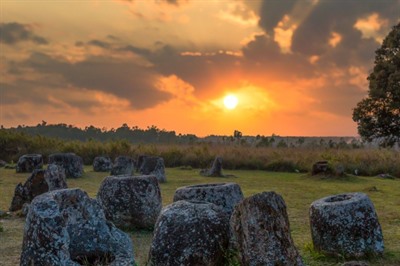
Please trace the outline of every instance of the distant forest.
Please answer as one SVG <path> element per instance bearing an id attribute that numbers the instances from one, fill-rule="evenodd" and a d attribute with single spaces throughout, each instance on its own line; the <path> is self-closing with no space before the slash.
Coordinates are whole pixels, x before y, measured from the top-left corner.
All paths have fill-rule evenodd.
<path id="1" fill-rule="evenodd" d="M 177 135 L 175 131 L 168 131 L 164 129 L 160 129 L 156 126 L 153 125 L 146 128 L 147 129 L 142 129 L 136 126 L 130 127 L 126 124 L 124 124 L 120 127 L 116 129 L 97 128 L 97 127 L 91 125 L 82 129 L 74 126 L 62 123 L 58 124 L 48 124 L 44 121 L 43 121 L 35 126 L 22 126 L 20 125 L 15 128 L 11 128 L 7 130 L 15 131 L 33 136 L 38 135 L 53 138 L 58 138 L 64 140 L 72 140 L 87 141 L 94 140 L 104 142 L 124 139 L 134 143 L 193 143 L 198 139 L 196 135 L 190 134 L 184 134 L 186 135 L 179 134 Z"/>
<path id="2" fill-rule="evenodd" d="M 240 130 L 234 130 L 230 136 L 211 135 L 200 138 L 193 134 L 178 134 L 174 131 L 169 131 L 161 129 L 154 125 L 148 126 L 145 130 L 135 126 L 130 127 L 125 123 L 118 128 L 98 128 L 92 125 L 81 128 L 63 123 L 55 124 L 48 124 L 45 120 L 35 126 L 30 126 L 20 125 L 14 128 L 5 128 L 1 125 L 1 131 L 6 131 L 9 133 L 16 133 L 50 138 L 68 141 L 80 141 L 84 142 L 88 141 L 107 142 L 111 141 L 124 140 L 134 144 L 183 144 L 206 143 L 215 143 L 229 145 L 235 144 L 238 145 L 258 147 L 275 147 L 279 148 L 292 147 L 304 147 L 311 148 L 323 147 L 332 148 L 360 148 L 366 145 L 360 138 L 354 137 L 286 137 L 273 134 L 270 136 L 257 135 L 257 136 L 244 136 Z"/>

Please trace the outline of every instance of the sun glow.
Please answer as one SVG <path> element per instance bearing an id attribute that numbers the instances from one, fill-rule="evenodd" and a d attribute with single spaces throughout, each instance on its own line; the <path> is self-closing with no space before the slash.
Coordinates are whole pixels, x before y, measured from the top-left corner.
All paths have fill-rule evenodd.
<path id="1" fill-rule="evenodd" d="M 236 107 L 238 103 L 238 98 L 235 96 L 231 94 L 229 95 L 227 95 L 224 99 L 224 104 L 226 108 L 231 110 L 235 108 L 236 108 Z"/>

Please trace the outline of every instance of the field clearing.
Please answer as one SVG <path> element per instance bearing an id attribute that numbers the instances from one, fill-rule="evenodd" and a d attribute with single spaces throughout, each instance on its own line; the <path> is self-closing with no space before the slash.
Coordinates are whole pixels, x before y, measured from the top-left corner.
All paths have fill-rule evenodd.
<path id="1" fill-rule="evenodd" d="M 383 258 L 374 258 L 370 259 L 370 265 L 400 265 L 400 180 L 382 179 L 374 177 L 352 177 L 340 180 L 311 178 L 303 174 L 293 173 L 283 173 L 260 171 L 236 170 L 224 171 L 224 173 L 236 176 L 227 178 L 208 178 L 200 176 L 198 169 L 184 170 L 177 168 L 166 168 L 167 183 L 161 184 L 162 197 L 164 206 L 171 203 L 176 189 L 182 186 L 205 183 L 235 182 L 240 185 L 245 197 L 264 191 L 274 191 L 282 195 L 286 203 L 293 239 L 307 265 L 340 265 L 345 259 L 333 259 L 322 256 L 310 248 L 311 242 L 308 214 L 309 205 L 315 200 L 329 195 L 347 192 L 363 192 L 368 194 L 375 206 L 383 230 L 385 245 L 385 253 Z M 5 231 L 0 233 L 0 265 L 19 265 L 19 257 L 21 250 L 23 231 L 24 219 L 14 216 L 0 220 Z M 16 184 L 25 181 L 29 174 L 16 174 L 14 170 L 0 168 L 0 210 L 5 210 L 9 208 Z M 95 197 L 100 184 L 107 173 L 94 173 L 91 166 L 85 166 L 85 173 L 83 178 L 66 180 L 70 188 L 79 187 L 86 191 L 91 197 Z M 152 236 L 152 232 L 144 231 L 128 232 L 131 236 L 134 244 L 135 254 L 135 259 L 138 265 L 145 265 Z"/>

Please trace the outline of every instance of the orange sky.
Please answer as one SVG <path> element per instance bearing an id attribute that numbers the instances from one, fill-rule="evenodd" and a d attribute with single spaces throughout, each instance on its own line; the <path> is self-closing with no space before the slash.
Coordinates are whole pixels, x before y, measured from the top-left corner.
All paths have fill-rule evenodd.
<path id="1" fill-rule="evenodd" d="M 37 1 L 3 0 L 0 5 L 0 125 L 12 127 L 22 124 L 35 125 L 44 120 L 50 123 L 66 123 L 81 127 L 92 125 L 99 127 L 116 128 L 125 123 L 143 128 L 152 125 L 179 133 L 191 133 L 201 136 L 213 134 L 230 135 L 236 129 L 247 135 L 263 135 L 348 136 L 357 135 L 356 124 L 351 120 L 352 108 L 367 94 L 368 84 L 366 78 L 373 67 L 374 52 L 394 24 L 399 20 L 400 0 L 354 0 L 342 1 L 320 0 L 256 1 L 171 0 Z M 228 110 L 222 102 L 227 94 L 234 94 L 239 100 L 236 109 Z"/>

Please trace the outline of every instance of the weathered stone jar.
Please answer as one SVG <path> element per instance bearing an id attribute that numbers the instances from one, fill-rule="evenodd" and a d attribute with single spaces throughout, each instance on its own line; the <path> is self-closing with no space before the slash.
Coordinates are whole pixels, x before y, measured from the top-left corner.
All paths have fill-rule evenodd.
<path id="1" fill-rule="evenodd" d="M 112 170 L 113 164 L 109 156 L 98 156 L 94 158 L 93 163 L 93 171 L 98 172 L 108 172 Z"/>
<path id="2" fill-rule="evenodd" d="M 157 179 L 153 176 L 109 176 L 104 179 L 100 186 L 97 196 L 97 198 L 104 208 L 105 209 L 106 217 L 114 223 L 117 227 L 127 229 L 137 228 L 152 229 L 162 208 L 162 201 L 160 189 Z"/>
<path id="3" fill-rule="evenodd" d="M 22 209 L 24 209 L 24 205 L 28 206 L 35 197 L 48 191 L 67 188 L 67 185 L 65 181 L 65 177 L 64 170 L 56 165 L 50 163 L 47 170 L 39 169 L 32 170 L 32 174 L 28 178 L 24 184 L 20 183 L 16 186 L 13 197 L 11 205 L 9 209 L 11 211 L 16 211 Z"/>
<path id="4" fill-rule="evenodd" d="M 236 204 L 238 204 L 243 198 L 243 194 L 239 185 L 235 183 L 214 183 L 212 184 L 205 184 L 189 186 L 182 187 L 177 189 L 174 195 L 174 202 L 181 200 L 189 200 L 204 201 L 208 202 L 213 203 L 221 207 L 230 217 Z"/>
<path id="5" fill-rule="evenodd" d="M 134 161 L 131 157 L 125 156 L 117 156 L 119 157 L 115 158 L 114 164 L 111 170 L 111 172 L 110 174 L 114 176 L 122 175 L 126 175 L 128 176 L 132 174 L 134 170 Z"/>
<path id="6" fill-rule="evenodd" d="M 140 166 L 139 171 L 142 175 L 154 175 L 160 183 L 162 183 L 166 182 L 164 159 L 161 157 L 144 156 L 142 159 L 143 161 Z"/>
<path id="7" fill-rule="evenodd" d="M 311 233 L 314 246 L 316 249 L 326 254 L 336 256 L 344 256 L 348 258 L 358 258 L 370 255 L 382 255 L 384 247 L 382 231 L 373 204 L 367 195 L 363 193 L 345 193 L 347 194 L 332 195 L 313 202 L 310 208 L 310 219 Z"/>
<path id="8" fill-rule="evenodd" d="M 212 165 L 210 169 L 202 169 L 199 174 L 207 177 L 224 177 L 224 175 L 222 173 L 222 157 L 217 156 L 214 160 Z"/>
<path id="9" fill-rule="evenodd" d="M 28 172 L 29 173 L 36 169 L 42 169 L 43 165 L 43 158 L 41 154 L 28 154 L 21 156 L 18 161 L 16 167 L 16 171 L 17 173 L 21 173 Z"/>
<path id="10" fill-rule="evenodd" d="M 227 250 L 229 238 L 229 224 L 225 213 L 221 211 L 219 207 L 214 204 L 206 202 L 191 202 L 182 200 L 171 204 L 163 209 L 157 221 L 153 239 L 150 249 L 148 265 L 155 266 L 170 266 L 185 265 L 208 266 L 216 266 L 225 265 L 225 257 Z"/>
<path id="11" fill-rule="evenodd" d="M 62 167 L 65 171 L 66 177 L 69 178 L 77 178 L 82 176 L 83 172 L 83 161 L 81 157 L 73 153 L 55 153 L 57 154 L 53 154 L 49 155 L 49 160 L 48 164 L 55 164 Z"/>
<path id="12" fill-rule="evenodd" d="M 230 221 L 231 229 L 235 240 L 233 245 L 238 251 L 241 265 L 251 266 L 266 265 L 302 266 L 303 262 L 297 250 L 291 237 L 288 217 L 285 203 L 282 197 L 274 192 L 263 192 L 245 199 L 236 206 Z"/>
<path id="13" fill-rule="evenodd" d="M 35 169 L 32 173 L 28 178 L 24 184 L 20 183 L 16 186 L 10 208 L 8 209 L 11 211 L 16 211 L 22 209 L 24 204 L 27 203 L 29 204 L 35 197 L 39 195 L 49 191 L 49 186 L 45 179 L 45 170 L 39 169 Z"/>
<path id="14" fill-rule="evenodd" d="M 43 265 L 69 265 L 73 266 L 86 265 L 109 265 L 113 266 L 126 265 L 134 265 L 133 246 L 130 237 L 110 223 L 106 219 L 101 205 L 94 199 L 89 198 L 85 191 L 78 189 L 63 189 L 49 192 L 36 197 L 32 202 L 26 221 L 24 233 L 20 266 Z"/>

